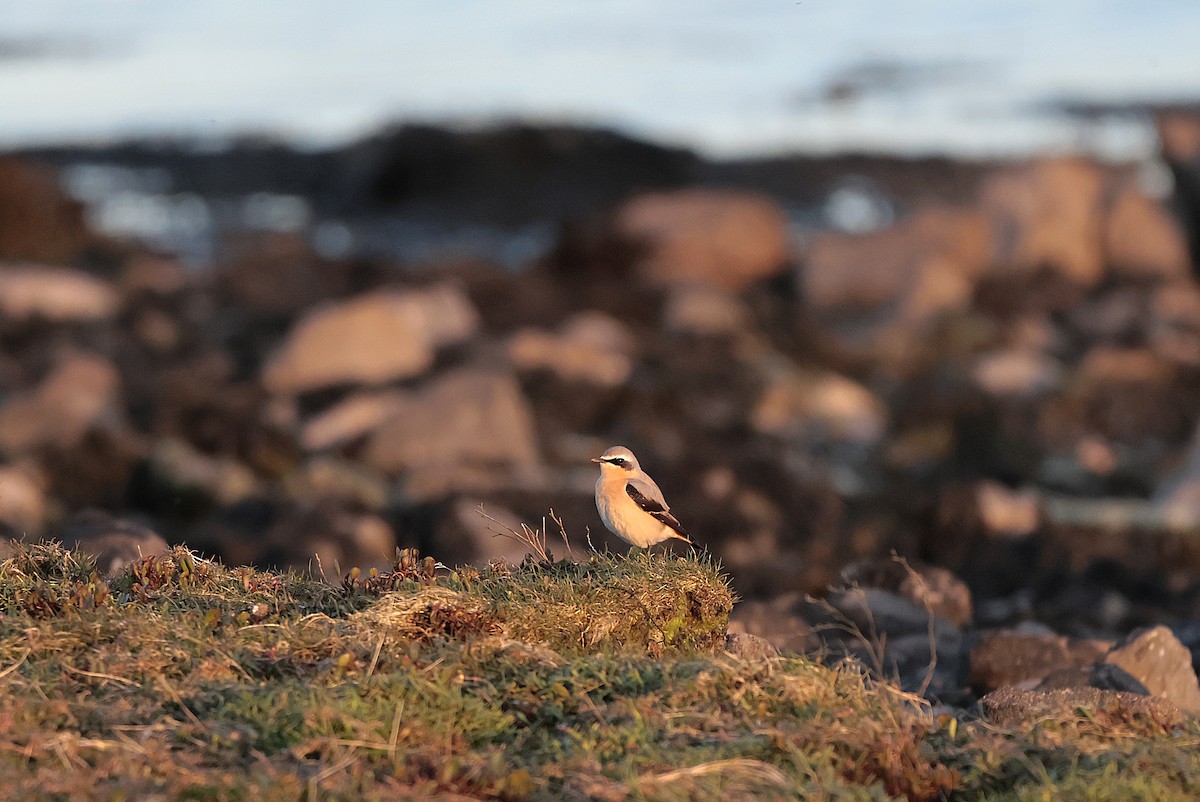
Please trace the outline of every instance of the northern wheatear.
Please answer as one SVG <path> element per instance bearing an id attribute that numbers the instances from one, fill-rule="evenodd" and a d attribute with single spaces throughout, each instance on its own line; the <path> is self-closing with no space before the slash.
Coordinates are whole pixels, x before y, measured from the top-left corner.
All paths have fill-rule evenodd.
<path id="1" fill-rule="evenodd" d="M 635 455 L 625 446 L 613 446 L 592 461 L 600 464 L 600 476 L 595 485 L 595 497 L 598 511 L 603 522 L 609 530 L 633 546 L 643 548 L 674 538 L 692 543 L 683 527 L 671 513 L 659 487 L 640 467 Z"/>

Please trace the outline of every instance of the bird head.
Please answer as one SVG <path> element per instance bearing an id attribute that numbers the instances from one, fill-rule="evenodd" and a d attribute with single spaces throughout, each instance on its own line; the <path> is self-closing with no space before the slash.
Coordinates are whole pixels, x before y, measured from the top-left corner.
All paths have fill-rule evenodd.
<path id="1" fill-rule="evenodd" d="M 621 474 L 631 474 L 641 470 L 637 459 L 629 449 L 623 446 L 614 446 L 607 449 L 599 458 L 593 458 L 592 462 L 599 463 L 602 474 L 616 473 Z"/>

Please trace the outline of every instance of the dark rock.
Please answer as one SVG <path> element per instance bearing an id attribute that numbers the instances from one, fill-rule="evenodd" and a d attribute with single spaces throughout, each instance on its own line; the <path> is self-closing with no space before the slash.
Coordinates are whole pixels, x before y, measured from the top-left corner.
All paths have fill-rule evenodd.
<path id="1" fill-rule="evenodd" d="M 0 260 L 31 260 L 55 263 L 66 263 L 75 259 L 92 238 L 85 225 L 83 206 L 66 195 L 60 187 L 57 176 L 53 170 L 24 163 L 14 158 L 2 158 L 0 162 Z"/>
<path id="2" fill-rule="evenodd" d="M 127 519 L 115 517 L 103 511 L 90 509 L 76 514 L 67 523 L 62 534 L 62 542 L 66 548 L 84 553 L 94 558 L 99 572 L 105 575 L 112 575 L 121 572 L 127 566 L 144 557 L 163 555 L 171 549 L 162 537 L 146 527 Z"/>
<path id="3" fill-rule="evenodd" d="M 229 506 L 258 494 L 261 489 L 259 479 L 252 470 L 232 457 L 210 455 L 200 451 L 184 440 L 176 438 L 161 438 L 155 443 L 150 454 L 137 473 L 130 489 L 131 497 L 144 508 L 158 514 L 193 520 L 216 506 Z"/>
<path id="4" fill-rule="evenodd" d="M 1093 721 L 1110 722 L 1116 727 L 1133 720 L 1160 731 L 1172 729 L 1184 724 L 1184 716 L 1173 702 L 1166 699 L 1092 688 L 1072 688 L 1048 690 L 1027 690 L 1004 686 L 979 700 L 985 716 L 993 723 L 1002 726 L 1019 726 L 1043 719 L 1076 720 L 1088 719 Z"/>
<path id="5" fill-rule="evenodd" d="M 394 564 L 397 545 L 396 533 L 389 524 L 377 515 L 340 509 L 330 504 L 321 504 L 307 508 L 289 510 L 267 530 L 263 539 L 266 547 L 262 561 L 278 567 L 309 571 L 314 574 L 324 573 L 327 579 L 335 580 L 355 566 L 365 572 L 372 568 L 383 570 Z"/>
<path id="6" fill-rule="evenodd" d="M 874 588 L 853 588 L 831 593 L 824 601 L 807 604 L 802 614 L 834 654 L 843 653 L 855 657 L 867 667 L 886 678 L 895 680 L 907 691 L 921 691 L 948 702 L 962 698 L 962 676 L 965 658 L 963 633 L 957 626 L 898 595 Z"/>
<path id="7" fill-rule="evenodd" d="M 517 514 L 501 505 L 465 497 L 448 499 L 434 515 L 439 521 L 427 550 L 449 564 L 471 563 L 484 564 L 494 561 L 503 561 L 513 564 L 519 563 L 534 551 L 515 536 L 522 533 L 522 520 Z M 565 548 L 552 522 L 547 521 L 550 528 L 545 546 L 557 556 L 562 556 Z"/>

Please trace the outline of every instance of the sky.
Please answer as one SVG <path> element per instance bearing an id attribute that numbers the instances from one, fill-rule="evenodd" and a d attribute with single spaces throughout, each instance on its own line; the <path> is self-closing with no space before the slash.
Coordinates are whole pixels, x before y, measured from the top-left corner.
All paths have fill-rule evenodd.
<path id="1" fill-rule="evenodd" d="M 469 126 L 510 119 L 604 125 L 722 157 L 784 151 L 875 150 L 1000 155 L 1081 148 L 1120 155 L 1152 147 L 1153 132 L 1140 122 L 1088 127 L 1044 110 L 1048 101 L 1065 98 L 1105 101 L 1200 99 L 1200 1 L 1114 2 L 1110 0 L 737 0 L 355 0 L 47 0 L 7 2 L 0 31 L 0 146 L 92 141 L 159 134 L 217 140 L 238 133 L 270 133 L 313 146 L 338 144 L 394 122 L 451 122 Z"/>

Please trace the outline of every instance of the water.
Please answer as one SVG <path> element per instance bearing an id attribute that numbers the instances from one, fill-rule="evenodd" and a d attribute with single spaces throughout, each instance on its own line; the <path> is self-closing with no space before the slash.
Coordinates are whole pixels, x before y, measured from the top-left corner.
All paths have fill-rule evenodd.
<path id="1" fill-rule="evenodd" d="M 911 0 L 883 3 L 860 0 L 610 0 L 445 0 L 439 3 L 369 0 L 349 4 L 315 0 L 45 0 L 7 4 L 0 36 L 0 146 L 171 134 L 217 139 L 244 131 L 273 132 L 312 146 L 342 143 L 395 120 L 481 122 L 499 117 L 616 125 L 635 135 L 694 147 L 709 155 L 734 156 L 785 150 L 834 151 L 851 149 L 984 155 L 1080 150 L 1116 158 L 1138 158 L 1154 149 L 1153 130 L 1144 119 L 1129 116 L 1089 125 L 1047 107 L 1062 98 L 1100 101 L 1200 99 L 1200 4 L 1187 0 L 1128 3 L 1105 0 Z"/>

